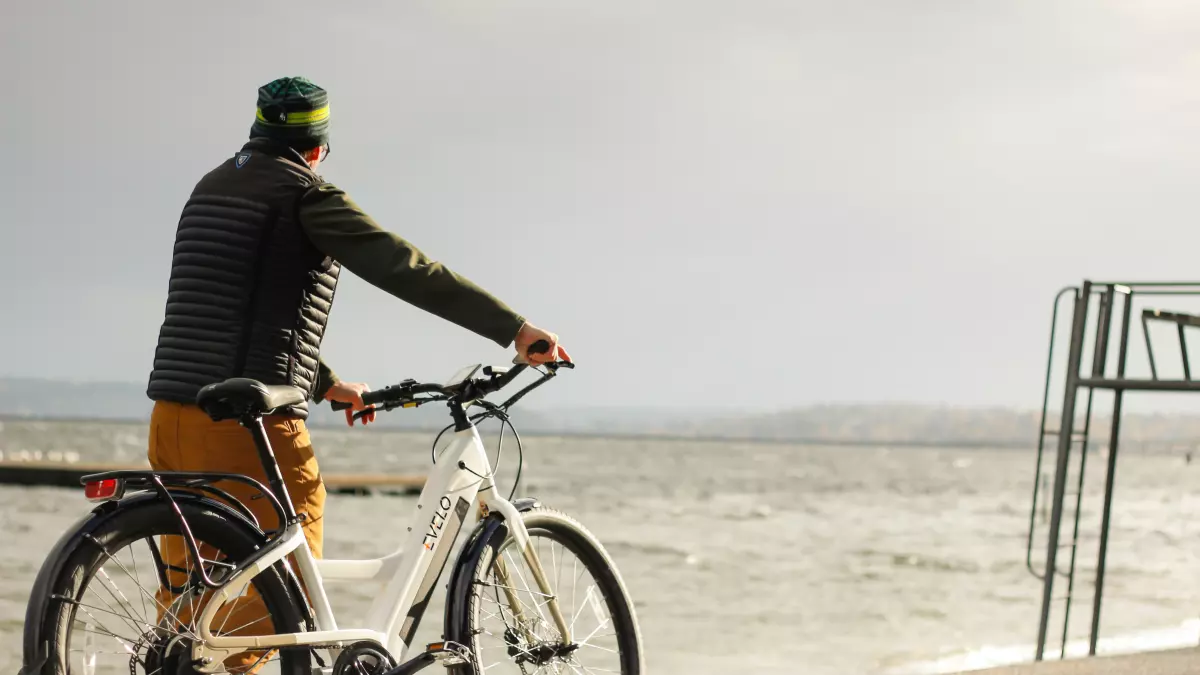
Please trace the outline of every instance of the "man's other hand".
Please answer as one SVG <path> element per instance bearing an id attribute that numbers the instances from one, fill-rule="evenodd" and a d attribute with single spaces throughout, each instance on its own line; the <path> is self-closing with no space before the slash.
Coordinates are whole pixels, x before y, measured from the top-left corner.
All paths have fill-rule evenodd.
<path id="1" fill-rule="evenodd" d="M 367 406 L 362 399 L 362 394 L 370 390 L 369 386 L 363 383 L 337 382 L 330 387 L 325 396 L 326 400 L 351 404 L 351 408 L 345 411 L 348 426 L 353 426 L 355 411 L 369 410 L 370 412 L 360 418 L 364 426 L 375 420 L 374 406 Z"/>
<path id="2" fill-rule="evenodd" d="M 539 328 L 527 322 L 520 329 L 515 340 L 518 361 L 538 365 L 559 360 L 571 361 L 570 357 L 564 348 L 559 343 L 557 335 Z M 529 354 L 528 349 L 539 340 L 544 340 L 551 346 L 548 351 L 538 354 Z"/>

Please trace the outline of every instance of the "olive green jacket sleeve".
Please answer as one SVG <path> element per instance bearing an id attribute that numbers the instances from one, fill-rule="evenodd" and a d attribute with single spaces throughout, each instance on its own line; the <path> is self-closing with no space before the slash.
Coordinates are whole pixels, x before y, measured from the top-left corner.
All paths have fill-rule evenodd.
<path id="1" fill-rule="evenodd" d="M 316 381 L 313 392 L 313 400 L 319 403 L 324 400 L 325 396 L 331 387 L 340 380 L 323 359 L 319 359 Z"/>
<path id="2" fill-rule="evenodd" d="M 506 347 L 512 343 L 525 319 L 489 293 L 440 263 L 430 259 L 416 247 L 395 234 L 384 230 L 340 189 L 327 182 L 309 189 L 300 200 L 298 217 L 300 226 L 318 249 L 336 260 L 345 268 L 368 282 L 400 299 Z"/>

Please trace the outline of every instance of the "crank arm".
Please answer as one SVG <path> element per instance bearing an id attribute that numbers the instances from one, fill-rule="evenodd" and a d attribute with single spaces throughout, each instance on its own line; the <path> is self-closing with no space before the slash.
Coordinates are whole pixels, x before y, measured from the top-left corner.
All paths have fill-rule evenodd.
<path id="1" fill-rule="evenodd" d="M 443 642 L 428 644 L 426 651 L 386 672 L 384 675 L 411 675 L 441 660 L 445 666 L 457 665 L 470 662 L 470 653 L 464 646 L 453 642 Z"/>

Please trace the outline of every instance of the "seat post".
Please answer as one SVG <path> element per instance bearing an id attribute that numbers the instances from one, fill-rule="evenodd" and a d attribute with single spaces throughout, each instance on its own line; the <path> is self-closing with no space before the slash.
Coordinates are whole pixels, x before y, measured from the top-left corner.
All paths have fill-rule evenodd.
<path id="1" fill-rule="evenodd" d="M 284 482 L 279 465 L 271 447 L 261 416 L 253 415 L 246 415 L 239 420 L 240 424 L 249 430 L 254 439 L 258 454 L 273 494 L 279 501 L 288 522 L 281 527 L 296 521 L 297 515 Z"/>

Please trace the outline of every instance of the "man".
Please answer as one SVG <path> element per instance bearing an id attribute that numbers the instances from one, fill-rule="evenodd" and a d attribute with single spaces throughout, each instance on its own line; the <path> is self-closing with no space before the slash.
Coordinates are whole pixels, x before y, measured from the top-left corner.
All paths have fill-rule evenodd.
<path id="1" fill-rule="evenodd" d="M 326 400 L 352 404 L 346 415 L 350 425 L 353 412 L 366 409 L 361 397 L 368 385 L 341 381 L 319 355 L 340 272 L 344 268 L 393 295 L 504 346 L 514 344 L 521 359 L 536 340 L 548 341 L 551 351 L 527 357 L 534 364 L 568 356 L 554 334 L 535 327 L 496 298 L 375 223 L 345 193 L 314 172 L 329 153 L 329 106 L 327 92 L 303 77 L 280 78 L 259 89 L 257 115 L 245 146 L 201 179 L 183 208 L 177 231 L 165 314 L 146 393 L 155 401 L 151 419 L 148 458 L 157 470 L 234 472 L 266 481 L 249 433 L 233 420 L 215 423 L 194 405 L 197 392 L 206 385 L 236 376 L 308 390 L 314 403 Z M 308 402 L 263 420 L 310 547 L 320 558 L 325 493 L 305 423 Z M 278 525 L 273 510 L 239 484 L 221 486 L 243 501 L 268 530 Z M 168 563 L 184 567 L 183 546 L 164 541 L 163 554 Z"/>

